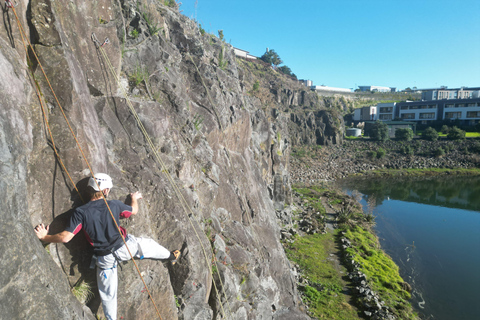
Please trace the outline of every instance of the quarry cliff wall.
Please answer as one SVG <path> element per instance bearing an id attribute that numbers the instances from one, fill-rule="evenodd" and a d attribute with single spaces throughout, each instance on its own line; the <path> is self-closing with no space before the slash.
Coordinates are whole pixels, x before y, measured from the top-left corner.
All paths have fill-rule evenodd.
<path id="1" fill-rule="evenodd" d="M 232 47 L 214 36 L 203 33 L 195 22 L 180 14 L 176 6 L 168 7 L 157 1 L 55 1 L 21 0 L 15 10 L 19 24 L 12 9 L 5 9 L 0 34 L 0 163 L 3 217 L 0 227 L 1 248 L 0 307 L 2 319 L 95 319 L 94 314 L 102 314 L 93 271 L 89 268 L 92 251 L 80 233 L 68 244 L 42 245 L 33 232 L 33 226 L 42 222 L 50 225 L 51 232 L 62 231 L 73 209 L 83 203 L 59 162 L 64 163 L 79 190 L 84 191 L 90 172 L 71 133 L 73 131 L 94 172 L 105 172 L 113 177 L 114 185 L 110 198 L 123 200 L 131 192 L 138 190 L 144 194 L 138 215 L 122 223 L 131 235 L 152 237 L 169 249 L 182 249 L 182 259 L 174 266 L 156 261 L 137 261 L 163 319 L 305 319 L 289 263 L 282 248 L 275 212 L 290 201 L 288 160 L 292 137 L 296 142 L 337 143 L 342 137 L 341 127 L 335 128 L 338 117 L 321 104 L 316 96 L 290 79 L 275 80 L 276 70 L 264 69 L 273 78 L 261 85 L 263 96 L 251 89 L 257 78 L 255 68 L 235 58 Z M 119 299 L 118 314 L 126 319 L 154 319 L 156 313 L 132 264 L 128 261 L 119 273 Z M 128 100 L 133 106 L 166 167 L 160 167 L 127 105 Z M 94 297 L 83 304 L 71 292 L 82 283 L 90 283 Z M 45 103 L 48 122 L 59 157 L 55 155 L 35 87 Z M 194 214 L 186 213 L 167 175 L 171 177 Z M 36 61 L 31 48 L 25 53 L 20 26 L 24 29 L 41 64 Z M 107 37 L 110 41 L 102 47 L 108 57 L 108 61 L 91 39 L 93 33 L 102 44 Z M 298 112 L 306 105 L 326 110 Z M 43 68 L 57 97 L 57 102 L 43 75 Z M 62 107 L 70 123 L 71 131 L 62 116 Z M 109 63 L 120 79 L 112 76 Z"/>

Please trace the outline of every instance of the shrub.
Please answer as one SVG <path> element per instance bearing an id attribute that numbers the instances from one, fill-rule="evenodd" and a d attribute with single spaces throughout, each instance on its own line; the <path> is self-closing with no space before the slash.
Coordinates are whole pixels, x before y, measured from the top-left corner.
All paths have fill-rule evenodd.
<path id="1" fill-rule="evenodd" d="M 480 143 L 479 141 L 475 141 L 471 146 L 471 151 L 473 152 L 480 153 Z"/>
<path id="2" fill-rule="evenodd" d="M 375 151 L 370 151 L 367 153 L 368 157 L 373 159 L 377 157 L 377 152 Z"/>
<path id="3" fill-rule="evenodd" d="M 441 128 L 441 132 L 444 134 L 448 134 L 448 133 L 450 129 L 447 125 L 443 125 Z"/>
<path id="4" fill-rule="evenodd" d="M 445 153 L 444 148 L 443 150 L 440 146 L 438 149 L 436 149 L 434 153 L 436 157 L 440 157 L 444 155 L 445 155 Z"/>
<path id="5" fill-rule="evenodd" d="M 439 136 L 438 132 L 433 128 L 431 127 L 429 127 L 424 131 L 423 136 L 426 140 L 433 141 L 437 141 Z"/>
<path id="6" fill-rule="evenodd" d="M 465 139 L 465 135 L 466 135 L 465 131 L 462 130 L 457 127 L 454 126 L 454 127 L 450 129 L 447 135 L 448 138 L 452 140 L 458 140 Z"/>
<path id="7" fill-rule="evenodd" d="M 134 39 L 138 38 L 139 34 L 138 30 L 134 29 L 133 29 L 130 34 Z"/>
<path id="8" fill-rule="evenodd" d="M 178 5 L 177 4 L 175 0 L 164 0 L 164 4 L 169 7 L 174 8 Z"/>
<path id="9" fill-rule="evenodd" d="M 448 153 L 452 150 L 453 150 L 453 145 L 449 144 L 446 144 L 444 147 L 445 152 Z"/>
<path id="10" fill-rule="evenodd" d="M 253 91 L 255 91 L 255 92 L 259 90 L 260 84 L 258 80 L 257 79 L 253 85 Z"/>
<path id="11" fill-rule="evenodd" d="M 406 145 L 404 146 L 400 149 L 400 152 L 405 155 L 412 155 L 414 154 L 414 150 L 410 145 Z"/>
<path id="12" fill-rule="evenodd" d="M 218 30 L 218 35 L 220 40 L 223 41 L 224 41 L 224 37 L 223 30 Z"/>
<path id="13" fill-rule="evenodd" d="M 395 130 L 395 138 L 405 141 L 410 141 L 413 139 L 414 135 L 413 130 L 409 128 L 399 128 Z"/>
<path id="14" fill-rule="evenodd" d="M 371 130 L 370 131 L 370 137 L 375 140 L 379 141 L 383 141 L 388 140 L 389 137 L 387 124 L 381 121 L 376 121 L 372 126 Z"/>
<path id="15" fill-rule="evenodd" d="M 205 28 L 204 30 L 202 26 L 200 23 L 198 24 L 199 30 L 202 36 L 206 33 Z"/>
<path id="16" fill-rule="evenodd" d="M 376 153 L 376 157 L 379 159 L 383 158 L 386 154 L 386 152 L 383 148 L 379 148 Z"/>

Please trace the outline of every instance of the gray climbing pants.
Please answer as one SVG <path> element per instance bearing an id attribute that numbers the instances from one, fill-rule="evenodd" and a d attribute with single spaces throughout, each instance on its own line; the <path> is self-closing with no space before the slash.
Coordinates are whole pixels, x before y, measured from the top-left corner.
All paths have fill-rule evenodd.
<path id="1" fill-rule="evenodd" d="M 124 245 L 111 254 L 104 256 L 99 256 L 96 263 L 97 267 L 97 282 L 105 316 L 106 316 L 107 320 L 117 320 L 117 290 L 118 286 L 117 265 L 117 259 L 121 261 L 126 261 L 131 259 L 130 255 L 125 245 Z M 166 259 L 170 257 L 170 252 L 165 248 L 153 240 L 146 238 L 137 238 L 132 235 L 127 235 L 126 239 L 126 243 L 132 255 L 136 258 L 161 259 Z"/>

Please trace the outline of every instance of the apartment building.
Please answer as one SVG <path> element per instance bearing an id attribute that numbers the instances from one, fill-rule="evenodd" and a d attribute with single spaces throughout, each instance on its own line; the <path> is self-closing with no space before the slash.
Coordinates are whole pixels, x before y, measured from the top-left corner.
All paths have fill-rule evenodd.
<path id="1" fill-rule="evenodd" d="M 480 98 L 472 98 L 470 99 L 455 99 L 439 100 L 421 101 L 397 103 L 397 108 L 398 118 L 407 121 L 415 121 L 424 124 L 438 120 L 459 120 L 462 124 L 469 125 L 474 125 L 480 121 Z"/>
<path id="2" fill-rule="evenodd" d="M 480 87 L 474 87 L 472 88 L 464 87 L 452 89 L 448 89 L 447 87 L 440 87 L 442 88 L 426 89 L 421 89 L 422 93 L 422 100 L 443 100 L 466 99 L 471 99 L 480 98 Z"/>
<path id="3" fill-rule="evenodd" d="M 426 124 L 431 121 L 440 120 L 439 115 L 443 115 L 442 112 L 443 108 L 442 102 L 424 101 L 413 101 L 415 102 L 408 101 L 410 102 L 397 103 L 397 110 L 396 108 L 397 117 L 405 121 L 418 121 L 422 123 L 422 124 Z"/>
<path id="4" fill-rule="evenodd" d="M 358 108 L 354 110 L 353 119 L 354 122 L 373 121 L 374 121 L 378 120 L 377 107 L 375 106 L 370 106 L 366 107 Z"/>
<path id="5" fill-rule="evenodd" d="M 396 108 L 395 110 L 396 103 L 380 103 L 377 105 L 378 119 L 378 120 L 385 121 L 391 121 L 395 119 L 396 118 L 395 113 Z"/>

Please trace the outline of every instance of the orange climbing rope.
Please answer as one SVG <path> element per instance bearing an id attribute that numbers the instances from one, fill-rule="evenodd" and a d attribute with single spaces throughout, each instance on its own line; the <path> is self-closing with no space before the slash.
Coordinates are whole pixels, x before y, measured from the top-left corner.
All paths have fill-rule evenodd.
<path id="1" fill-rule="evenodd" d="M 58 161 L 61 166 L 63 171 L 65 172 L 73 186 L 77 192 L 83 203 L 84 201 L 82 196 L 68 171 L 65 166 L 58 152 L 56 147 L 54 138 L 49 124 L 47 114 L 45 110 L 44 100 L 42 97 L 41 91 L 39 86 L 35 80 L 35 77 L 31 69 L 29 69 L 30 73 L 30 76 L 36 90 L 36 93 L 40 103 L 44 120 L 46 127 L 47 131 L 48 131 L 54 152 Z M 28 53 L 28 49 L 26 44 L 23 32 L 20 33 L 20 34 L 25 51 L 28 62 L 30 60 Z M 10 1 L 6 1 L 6 7 L 14 9 L 14 5 Z"/>
<path id="2" fill-rule="evenodd" d="M 10 0 L 5 0 L 6 8 L 10 8 L 14 14 L 26 52 L 26 56 L 28 57 L 28 50 L 24 39 L 27 39 L 28 45 L 32 51 L 39 66 L 57 103 L 70 130 L 82 155 L 84 160 L 90 171 L 93 177 L 95 177 L 94 173 L 85 155 L 62 107 L 56 95 L 39 59 L 31 43 L 28 39 L 27 35 L 16 12 L 15 7 L 18 3 L 14 5 Z M 120 234 L 130 256 L 141 279 L 159 318 L 162 319 L 162 318 L 149 289 L 131 252 L 128 247 L 109 205 L 102 193 L 102 197 L 116 226 L 117 230 Z M 56 155 L 60 158 L 53 141 L 53 135 L 52 135 L 44 107 L 38 87 L 36 87 L 38 97 L 39 97 L 47 127 L 52 140 L 52 144 Z M 61 160 L 60 161 L 64 169 L 81 197 L 81 196 Z M 97 183 L 97 188 L 99 188 Z M 96 183 L 96 179 L 94 179 Z"/>
<path id="3" fill-rule="evenodd" d="M 198 232 L 190 216 L 192 216 L 197 224 L 200 225 L 193 211 L 180 191 L 177 185 L 171 176 L 164 162 L 158 154 L 157 150 L 153 144 L 152 140 L 145 128 L 133 106 L 127 93 L 124 87 L 121 84 L 119 86 L 125 97 L 126 103 L 131 113 L 134 117 L 140 130 L 143 134 L 154 156 L 154 158 L 160 166 L 162 171 L 165 175 L 173 188 L 181 206 L 184 210 L 184 212 L 200 244 L 210 273 L 213 277 L 214 273 L 205 249 Z M 106 42 L 102 44 L 100 43 L 94 34 L 92 34 L 92 40 L 103 56 L 116 82 L 120 83 L 120 79 L 115 70 L 103 47 Z M 215 281 L 213 281 L 213 286 L 217 295 L 219 298 L 219 303 L 224 316 L 226 317 L 226 313 Z M 224 296 L 228 306 L 231 319 L 232 317 L 232 312 L 230 306 L 221 277 L 219 275 L 218 279 L 221 284 Z M 218 271 L 218 264 L 216 259 L 213 259 L 217 269 Z M 215 256 L 215 252 L 211 249 L 213 256 Z"/>

